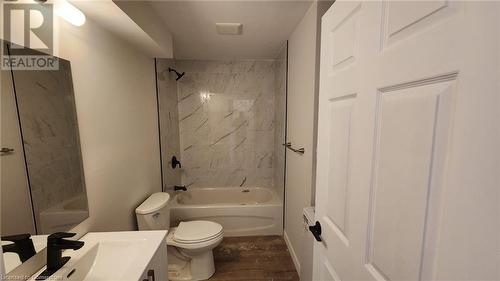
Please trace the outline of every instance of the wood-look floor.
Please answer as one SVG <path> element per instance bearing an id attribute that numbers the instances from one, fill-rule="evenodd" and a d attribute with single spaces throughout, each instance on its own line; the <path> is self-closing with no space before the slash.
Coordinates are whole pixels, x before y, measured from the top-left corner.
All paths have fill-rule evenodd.
<path id="1" fill-rule="evenodd" d="M 289 280 L 298 281 L 299 278 L 284 240 L 282 236 L 254 236 L 252 237 L 225 237 L 223 241 L 218 247 L 214 249 L 214 256 L 216 272 L 209 280 L 240 281 L 282 281 Z"/>

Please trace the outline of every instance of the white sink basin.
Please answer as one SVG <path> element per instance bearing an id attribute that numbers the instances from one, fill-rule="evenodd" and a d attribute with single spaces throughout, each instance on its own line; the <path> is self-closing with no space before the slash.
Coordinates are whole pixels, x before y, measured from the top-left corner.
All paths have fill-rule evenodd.
<path id="1" fill-rule="evenodd" d="M 131 232 L 114 232 L 88 233 L 79 240 L 85 242 L 85 246 L 76 251 L 68 250 L 63 253 L 63 256 L 69 256 L 72 258 L 61 269 L 51 276 L 55 280 L 72 280 L 76 281 L 85 280 L 99 281 L 124 280 L 142 280 L 143 273 L 148 266 L 156 252 L 161 247 L 166 248 L 165 242 L 167 231 L 135 231 Z M 31 280 L 34 280 L 45 268 L 34 275 Z"/>

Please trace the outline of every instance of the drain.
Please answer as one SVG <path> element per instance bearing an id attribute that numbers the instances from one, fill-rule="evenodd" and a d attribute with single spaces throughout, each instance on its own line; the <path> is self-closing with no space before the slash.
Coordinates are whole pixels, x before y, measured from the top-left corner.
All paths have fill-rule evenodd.
<path id="1" fill-rule="evenodd" d="M 71 270 L 68 274 L 66 278 L 68 278 L 76 272 L 76 269 L 72 269 L 74 270 Z"/>

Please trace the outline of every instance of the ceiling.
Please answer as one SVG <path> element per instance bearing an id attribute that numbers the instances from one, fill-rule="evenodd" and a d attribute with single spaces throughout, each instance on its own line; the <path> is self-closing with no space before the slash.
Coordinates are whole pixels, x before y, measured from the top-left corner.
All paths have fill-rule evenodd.
<path id="1" fill-rule="evenodd" d="M 111 0 L 88 1 L 78 0 L 70 0 L 71 4 L 75 6 L 80 10 L 88 17 L 101 26 L 139 49 L 147 56 L 153 58 L 171 58 L 173 54 L 172 40 L 168 33 L 162 33 L 161 36 L 151 36 L 155 34 L 150 31 L 147 24 L 143 24 L 144 20 L 140 21 L 140 17 L 131 18 L 130 13 L 125 12 L 123 8 L 118 6 Z M 161 24 L 161 21 L 157 20 L 155 24 Z M 141 7 L 141 12 L 145 12 Z M 137 23 L 138 21 L 141 25 Z"/>
<path id="2" fill-rule="evenodd" d="M 148 1 L 159 20 L 164 23 L 165 31 L 172 33 L 174 45 L 174 58 L 183 59 L 274 59 L 286 40 L 305 14 L 313 0 L 302 1 L 292 0 L 270 1 L 261 0 L 253 1 L 197 1 L 185 0 L 183 1 Z M 220 22 L 243 23 L 243 35 L 217 35 L 215 24 Z"/>

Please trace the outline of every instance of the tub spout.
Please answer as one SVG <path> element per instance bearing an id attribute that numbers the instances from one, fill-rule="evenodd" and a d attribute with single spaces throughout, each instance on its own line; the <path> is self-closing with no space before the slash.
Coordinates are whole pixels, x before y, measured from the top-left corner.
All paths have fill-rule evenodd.
<path id="1" fill-rule="evenodd" d="M 175 185 L 174 187 L 174 191 L 187 191 L 187 190 L 186 186 L 179 186 Z"/>

